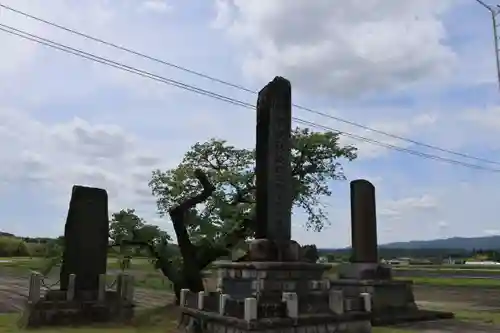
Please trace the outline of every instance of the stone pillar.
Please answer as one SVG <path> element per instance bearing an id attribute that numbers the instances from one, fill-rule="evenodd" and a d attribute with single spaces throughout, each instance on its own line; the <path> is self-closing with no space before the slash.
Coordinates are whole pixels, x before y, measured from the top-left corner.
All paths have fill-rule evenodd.
<path id="1" fill-rule="evenodd" d="M 355 180 L 350 183 L 351 217 L 352 253 L 352 262 L 359 263 L 378 263 L 378 257 L 377 232 L 376 218 L 375 187 L 367 180 L 359 179 L 361 180 Z"/>
<path id="2" fill-rule="evenodd" d="M 60 272 L 60 286 L 61 290 L 67 290 L 69 282 L 69 274 L 76 274 L 75 289 L 77 297 L 80 291 L 97 291 L 99 284 L 99 275 L 106 273 L 109 232 L 108 198 L 107 192 L 103 189 L 80 186 L 73 186 L 65 228 L 64 237 L 64 247 L 63 260 Z"/>
<path id="3" fill-rule="evenodd" d="M 256 208 L 257 222 L 256 239 L 266 239 L 279 244 L 287 244 L 291 238 L 292 183 L 291 156 L 291 126 L 292 122 L 291 101 L 291 85 L 289 81 L 281 77 L 277 77 L 259 92 L 257 104 L 256 147 Z"/>
<path id="4" fill-rule="evenodd" d="M 75 297 L 75 291 L 76 284 L 75 286 L 76 279 L 76 275 L 74 274 L 69 274 L 68 285 L 66 292 L 66 297 L 68 301 L 73 301 Z"/>
<path id="5" fill-rule="evenodd" d="M 29 290 L 28 301 L 31 303 L 35 303 L 40 299 L 41 295 L 40 288 L 41 290 L 41 275 L 37 273 L 32 273 L 30 277 L 29 284 Z"/>
<path id="6" fill-rule="evenodd" d="M 102 302 L 105 301 L 106 295 L 106 283 L 107 285 L 106 276 L 107 278 L 106 274 L 100 274 L 99 276 L 98 295 L 98 301 Z"/>

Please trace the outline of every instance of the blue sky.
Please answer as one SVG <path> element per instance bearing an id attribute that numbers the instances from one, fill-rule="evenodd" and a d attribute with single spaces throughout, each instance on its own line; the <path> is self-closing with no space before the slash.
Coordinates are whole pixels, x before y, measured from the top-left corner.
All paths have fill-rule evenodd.
<path id="1" fill-rule="evenodd" d="M 500 161 L 500 110 L 490 16 L 473 0 L 439 0 L 306 1 L 220 0 L 213 1 L 125 0 L 52 1 L 2 0 L 3 4 L 197 71 L 257 90 L 278 74 L 292 80 L 294 103 L 389 132 L 467 154 Z M 82 59 L 0 32 L 0 152 L 0 230 L 28 236 L 55 236 L 62 233 L 71 187 L 75 183 L 106 188 L 109 193 L 111 211 L 131 206 L 152 223 L 170 230 L 169 221 L 156 216 L 155 204 L 147 186 L 151 170 L 174 167 L 191 144 L 216 136 L 241 147 L 254 145 L 254 112 Z M 365 178 L 376 184 L 379 240 L 385 242 L 442 237 L 500 234 L 497 217 L 498 173 L 481 172 L 345 139 L 342 141 L 359 147 L 359 160 L 343 165 L 349 179 Z M 180 81 L 255 104 L 256 96 L 83 39 L 2 9 L 0 22 L 38 35 Z M 331 226 L 320 233 L 304 231 L 302 213 L 294 215 L 293 237 L 301 243 L 315 243 L 322 247 L 348 246 L 350 240 L 348 182 L 332 183 L 333 197 L 326 199 Z M 475 163 L 374 133 L 300 110 L 293 110 L 297 117 L 394 145 Z"/>

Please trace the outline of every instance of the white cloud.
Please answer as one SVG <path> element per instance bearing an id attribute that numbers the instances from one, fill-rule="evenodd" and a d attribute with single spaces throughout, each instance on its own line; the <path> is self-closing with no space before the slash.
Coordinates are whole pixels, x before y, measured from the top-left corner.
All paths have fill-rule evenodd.
<path id="1" fill-rule="evenodd" d="M 447 221 L 441 220 L 443 221 L 440 221 L 437 223 L 439 228 L 441 229 L 445 229 L 449 227 L 449 223 Z"/>
<path id="2" fill-rule="evenodd" d="M 461 115 L 462 120 L 467 122 L 467 121 L 479 126 L 485 129 L 496 130 L 500 129 L 500 109 L 499 105 L 494 107 L 478 109 L 473 109 L 465 110 Z"/>
<path id="3" fill-rule="evenodd" d="M 147 0 L 149 1 L 145 1 L 141 4 L 141 8 L 145 10 L 150 11 L 161 13 L 168 13 L 172 11 L 173 10 L 173 6 L 166 1 L 164 0 Z"/>
<path id="4" fill-rule="evenodd" d="M 431 210 L 435 210 L 438 206 L 438 199 L 428 194 L 426 194 L 419 197 L 410 197 L 399 199 L 383 202 L 382 208 L 379 211 L 379 213 L 382 217 L 394 219 L 400 219 L 405 216 L 409 216 L 417 212 L 427 211 Z"/>
<path id="5" fill-rule="evenodd" d="M 446 15 L 452 15 L 448 1 L 413 0 L 409 1 L 382 0 L 342 2 L 333 7 L 329 1 L 274 1 L 256 6 L 254 1 L 217 1 L 216 23 L 210 16 L 212 2 L 183 2 L 169 18 L 144 9 L 148 1 L 105 2 L 96 0 L 81 2 L 54 1 L 49 10 L 42 1 L 6 0 L 8 4 L 42 17 L 186 67 L 238 83 L 242 81 L 241 66 L 252 70 L 256 88 L 268 82 L 277 73 L 291 79 L 295 97 L 299 95 L 305 105 L 388 132 L 443 147 L 495 158 L 499 142 L 497 90 L 493 84 L 484 87 L 486 68 L 464 67 L 464 63 L 491 63 L 490 55 L 470 51 L 490 48 L 491 38 L 457 33 L 461 21 L 452 26 L 444 22 Z M 106 188 L 109 192 L 110 211 L 131 206 L 147 219 L 168 228 L 168 220 L 156 217 L 154 201 L 147 184 L 154 168 L 167 169 L 177 164 L 191 144 L 214 137 L 222 138 L 239 147 L 251 147 L 255 140 L 255 112 L 240 108 L 48 49 L 0 33 L 0 97 L 0 192 L 0 229 L 26 235 L 61 234 L 72 184 L 82 184 Z M 344 165 L 348 179 L 364 178 L 373 182 L 377 189 L 377 205 L 380 242 L 451 236 L 485 235 L 486 230 L 497 230 L 495 176 L 408 155 L 343 137 L 343 143 L 354 143 L 359 149 L 359 160 Z M 2 22 L 153 72 L 252 103 L 256 98 L 153 62 L 137 58 L 2 11 Z M 349 182 L 337 182 L 332 185 L 333 197 L 323 201 L 328 205 L 332 227 L 319 234 L 303 232 L 304 216 L 297 213 L 294 222 L 294 238 L 304 243 L 316 243 L 320 246 L 343 246 L 349 243 Z M 326 126 L 397 146 L 438 154 L 446 154 L 295 109 L 294 115 Z M 441 79 L 458 65 L 465 91 L 455 91 Z M 339 102 L 338 95 L 377 91 L 375 96 Z M 416 91 L 413 82 L 424 82 L 429 92 Z M 226 32 L 243 44 L 232 44 L 223 38 Z M 494 91 L 493 99 L 484 98 L 489 90 Z M 211 23 L 222 29 L 208 29 Z"/>
<path id="6" fill-rule="evenodd" d="M 323 0 L 313 2 L 302 0 L 293 2 L 281 0 L 266 3 L 256 0 L 220 0 L 216 2 L 216 27 L 223 27 L 236 42 L 243 48 L 244 56 L 243 68 L 246 74 L 259 82 L 266 81 L 270 73 L 278 73 L 292 80 L 298 88 L 313 92 L 351 96 L 388 89 L 398 90 L 420 81 L 441 80 L 454 68 L 456 57 L 452 49 L 445 43 L 446 33 L 439 16 L 449 8 L 450 1 L 437 2 L 428 0 L 398 1 L 394 0 L 358 1 L 338 2 L 333 7 L 331 1 Z"/>

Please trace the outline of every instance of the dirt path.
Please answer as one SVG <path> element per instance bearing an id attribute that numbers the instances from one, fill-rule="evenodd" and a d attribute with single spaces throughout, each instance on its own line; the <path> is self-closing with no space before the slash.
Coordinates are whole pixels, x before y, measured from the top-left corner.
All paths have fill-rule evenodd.
<path id="1" fill-rule="evenodd" d="M 442 310 L 456 312 L 462 312 L 466 311 L 500 313 L 500 289 L 460 287 L 426 286 L 415 285 L 414 292 L 418 307 L 433 310 Z M 496 333 L 500 333 L 500 326 L 486 323 L 466 321 L 454 319 L 452 320 L 447 320 L 413 323 L 398 325 L 395 327 L 408 329 L 412 331 L 428 333 Z"/>
<path id="2" fill-rule="evenodd" d="M 414 291 L 417 301 L 421 301 L 424 306 L 427 301 L 431 307 L 433 303 L 434 305 L 439 307 L 440 305 L 445 306 L 450 306 L 456 310 L 470 310 L 481 311 L 500 312 L 500 288 L 464 287 L 429 286 L 416 285 L 414 287 Z"/>

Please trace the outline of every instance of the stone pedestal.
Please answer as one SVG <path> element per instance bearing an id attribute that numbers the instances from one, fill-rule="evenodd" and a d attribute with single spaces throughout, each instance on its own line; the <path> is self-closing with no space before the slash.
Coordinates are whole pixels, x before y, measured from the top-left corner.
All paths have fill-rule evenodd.
<path id="1" fill-rule="evenodd" d="M 337 269 L 338 279 L 348 279 L 371 280 L 390 280 L 392 277 L 392 271 L 390 266 L 385 265 L 377 263 L 351 263 L 347 264 L 340 264 Z"/>
<path id="2" fill-rule="evenodd" d="M 328 265 L 298 262 L 217 262 L 219 272 L 218 291 L 209 293 L 193 293 L 183 289 L 181 296 L 182 315 L 181 326 L 190 329 L 203 325 L 202 332 L 236 332 L 261 331 L 282 333 L 287 332 L 353 332 L 366 333 L 371 332 L 370 314 L 371 308 L 370 294 L 360 293 L 347 301 L 341 290 L 330 290 L 330 280 L 322 278 L 324 270 L 329 269 Z"/>
<path id="3" fill-rule="evenodd" d="M 41 288 L 41 275 L 33 274 L 30 279 L 29 293 L 28 300 L 18 324 L 24 328 L 40 327 L 41 326 L 88 325 L 96 323 L 127 323 L 131 321 L 134 315 L 134 304 L 133 300 L 134 288 L 132 276 L 119 274 L 115 290 L 106 290 L 106 275 L 100 275 L 98 289 L 94 291 L 79 291 L 75 289 L 75 275 L 70 274 L 66 290 L 48 290 L 44 295 Z"/>
<path id="4" fill-rule="evenodd" d="M 391 268 L 380 264 L 354 263 L 348 264 L 340 265 L 338 269 L 338 279 L 330 280 L 331 290 L 341 291 L 346 299 L 357 299 L 357 295 L 363 293 L 367 293 L 371 295 L 371 322 L 373 326 L 388 325 L 411 321 L 417 321 L 443 319 L 453 318 L 453 314 L 448 312 L 431 311 L 418 309 L 415 300 L 412 287 L 414 283 L 411 281 L 391 280 Z"/>

